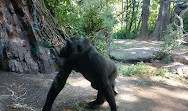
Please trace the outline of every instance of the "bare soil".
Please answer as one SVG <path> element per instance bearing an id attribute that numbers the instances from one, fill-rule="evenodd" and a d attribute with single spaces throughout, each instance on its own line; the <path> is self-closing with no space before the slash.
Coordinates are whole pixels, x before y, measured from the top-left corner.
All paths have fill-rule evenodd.
<path id="1" fill-rule="evenodd" d="M 120 93 L 116 96 L 116 100 L 118 108 L 118 111 L 188 111 L 188 84 L 184 84 L 180 82 L 176 81 L 172 81 L 172 80 L 159 77 L 146 78 L 132 77 L 118 77 L 117 82 L 117 87 Z M 0 71 L 0 111 L 40 111 L 44 104 L 46 97 L 48 91 L 55 76 L 55 74 L 50 74 L 46 75 L 42 74 L 33 75 L 25 74 L 18 74 L 10 72 L 6 72 Z M 97 93 L 97 91 L 91 88 L 90 83 L 86 80 L 78 73 L 73 73 L 69 78 L 65 87 L 58 96 L 55 101 L 52 111 L 109 111 L 110 109 L 108 104 L 106 101 L 100 108 L 96 110 L 92 110 L 85 108 L 88 102 L 93 100 L 96 98 L 92 95 Z"/>

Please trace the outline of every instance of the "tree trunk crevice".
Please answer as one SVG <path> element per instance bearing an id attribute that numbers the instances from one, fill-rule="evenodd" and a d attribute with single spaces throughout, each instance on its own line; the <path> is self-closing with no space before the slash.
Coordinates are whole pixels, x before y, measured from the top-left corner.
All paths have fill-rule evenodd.
<path id="1" fill-rule="evenodd" d="M 50 25 L 48 19 L 53 19 L 49 17 L 44 18 L 44 13 L 40 6 L 38 4 L 40 3 L 36 0 L 1 0 L 0 3 L 0 15 L 0 69 L 3 70 L 11 71 L 21 73 L 51 73 L 55 71 L 54 66 L 55 62 L 54 57 L 55 56 L 52 51 L 45 47 L 41 46 L 38 42 L 43 42 L 47 43 L 50 40 L 54 41 L 53 38 L 54 37 L 56 42 L 63 42 L 62 35 L 57 32 L 55 26 L 58 26 L 56 22 L 57 21 L 51 20 L 51 21 Z M 46 31 L 48 32 L 46 35 Z"/>

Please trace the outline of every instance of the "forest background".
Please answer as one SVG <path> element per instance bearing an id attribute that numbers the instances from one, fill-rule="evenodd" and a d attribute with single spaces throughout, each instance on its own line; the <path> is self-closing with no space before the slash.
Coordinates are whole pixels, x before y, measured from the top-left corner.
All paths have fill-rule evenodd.
<path id="1" fill-rule="evenodd" d="M 97 48 L 99 50 L 104 54 L 104 49 L 108 48 L 109 42 L 112 38 L 121 39 L 134 39 L 149 40 L 147 39 L 156 40 L 164 40 L 165 31 L 169 25 L 168 31 L 166 35 L 170 38 L 173 38 L 169 33 L 175 32 L 176 34 L 179 33 L 176 26 L 173 24 L 175 20 L 175 14 L 174 10 L 177 4 L 184 3 L 185 6 L 187 1 L 183 0 L 124 0 L 56 0 L 58 1 L 50 0 L 44 0 L 45 4 L 51 12 L 52 14 L 58 21 L 62 27 L 69 30 L 72 35 L 76 35 L 80 37 L 86 37 L 101 36 L 93 39 L 100 39 L 98 42 L 94 41 L 93 43 Z M 185 12 L 182 17 L 184 26 L 183 27 L 186 33 L 188 30 L 188 12 Z M 98 33 L 102 31 L 107 31 L 102 34 Z M 177 37 L 173 39 L 181 38 L 182 36 Z"/>
<path id="2" fill-rule="evenodd" d="M 187 44 L 188 18 L 188 11 L 186 11 L 187 4 L 187 0 L 30 0 L 26 1 L 22 0 L 2 0 L 0 3 L 0 63 L 0 69 L 24 73 L 38 72 L 47 73 L 53 72 L 53 62 L 58 63 L 58 51 L 65 42 L 66 38 L 75 36 L 80 37 L 88 38 L 93 45 L 104 55 L 107 57 L 110 55 L 110 50 L 114 48 L 114 39 L 126 39 L 149 40 L 157 40 L 164 41 L 162 47 L 162 56 L 168 58 L 172 49 L 181 48 L 181 44 Z M 178 5 L 180 4 L 179 10 L 174 11 Z"/>

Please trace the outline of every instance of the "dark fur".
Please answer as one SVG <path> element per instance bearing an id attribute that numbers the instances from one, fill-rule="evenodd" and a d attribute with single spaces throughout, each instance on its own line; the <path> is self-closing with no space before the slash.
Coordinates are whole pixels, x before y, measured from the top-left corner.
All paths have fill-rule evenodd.
<path id="1" fill-rule="evenodd" d="M 109 104 L 111 108 L 111 111 L 117 111 L 114 94 L 115 95 L 116 92 L 115 87 L 114 88 L 115 84 L 114 82 L 117 76 L 117 69 L 115 65 L 111 60 L 107 59 L 100 54 L 88 41 L 87 39 L 79 38 L 70 38 L 68 39 L 67 40 L 67 44 L 63 47 L 62 48 L 60 54 L 62 58 L 63 56 L 63 64 L 54 80 L 50 89 L 48 93 L 46 102 L 44 106 L 43 111 L 50 111 L 53 103 L 56 97 L 60 91 L 61 91 L 65 84 L 68 77 L 72 70 L 82 73 L 85 78 L 91 82 L 91 86 L 98 91 L 97 99 L 94 101 L 88 104 L 90 108 L 97 108 L 102 104 L 104 103 L 105 99 L 106 99 Z"/>

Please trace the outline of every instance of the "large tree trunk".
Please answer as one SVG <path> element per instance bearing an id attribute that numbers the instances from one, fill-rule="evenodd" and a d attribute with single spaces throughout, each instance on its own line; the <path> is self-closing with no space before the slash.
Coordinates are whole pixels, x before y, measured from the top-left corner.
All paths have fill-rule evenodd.
<path id="1" fill-rule="evenodd" d="M 142 18 L 141 33 L 141 38 L 143 39 L 147 39 L 148 37 L 148 27 L 149 13 L 150 0 L 145 0 L 143 1 L 142 14 Z"/>
<path id="2" fill-rule="evenodd" d="M 167 28 L 167 24 L 168 26 L 170 22 L 170 4 L 169 0 L 161 0 L 160 3 L 160 7 L 159 11 L 158 18 L 156 25 L 156 26 L 153 33 L 151 35 L 151 39 L 160 40 Z"/>
<path id="3" fill-rule="evenodd" d="M 36 0 L 1 0 L 0 3 L 0 58 L 0 69 L 16 72 L 21 73 L 50 73 L 54 71 L 54 62 L 53 58 L 55 54 L 47 48 L 43 47 L 37 43 L 50 43 L 46 41 L 51 42 L 49 38 L 53 41 L 53 37 L 56 37 L 54 30 L 56 30 L 53 26 L 53 21 L 50 21 L 42 10 L 38 1 Z M 47 11 L 47 9 L 44 10 Z"/>

